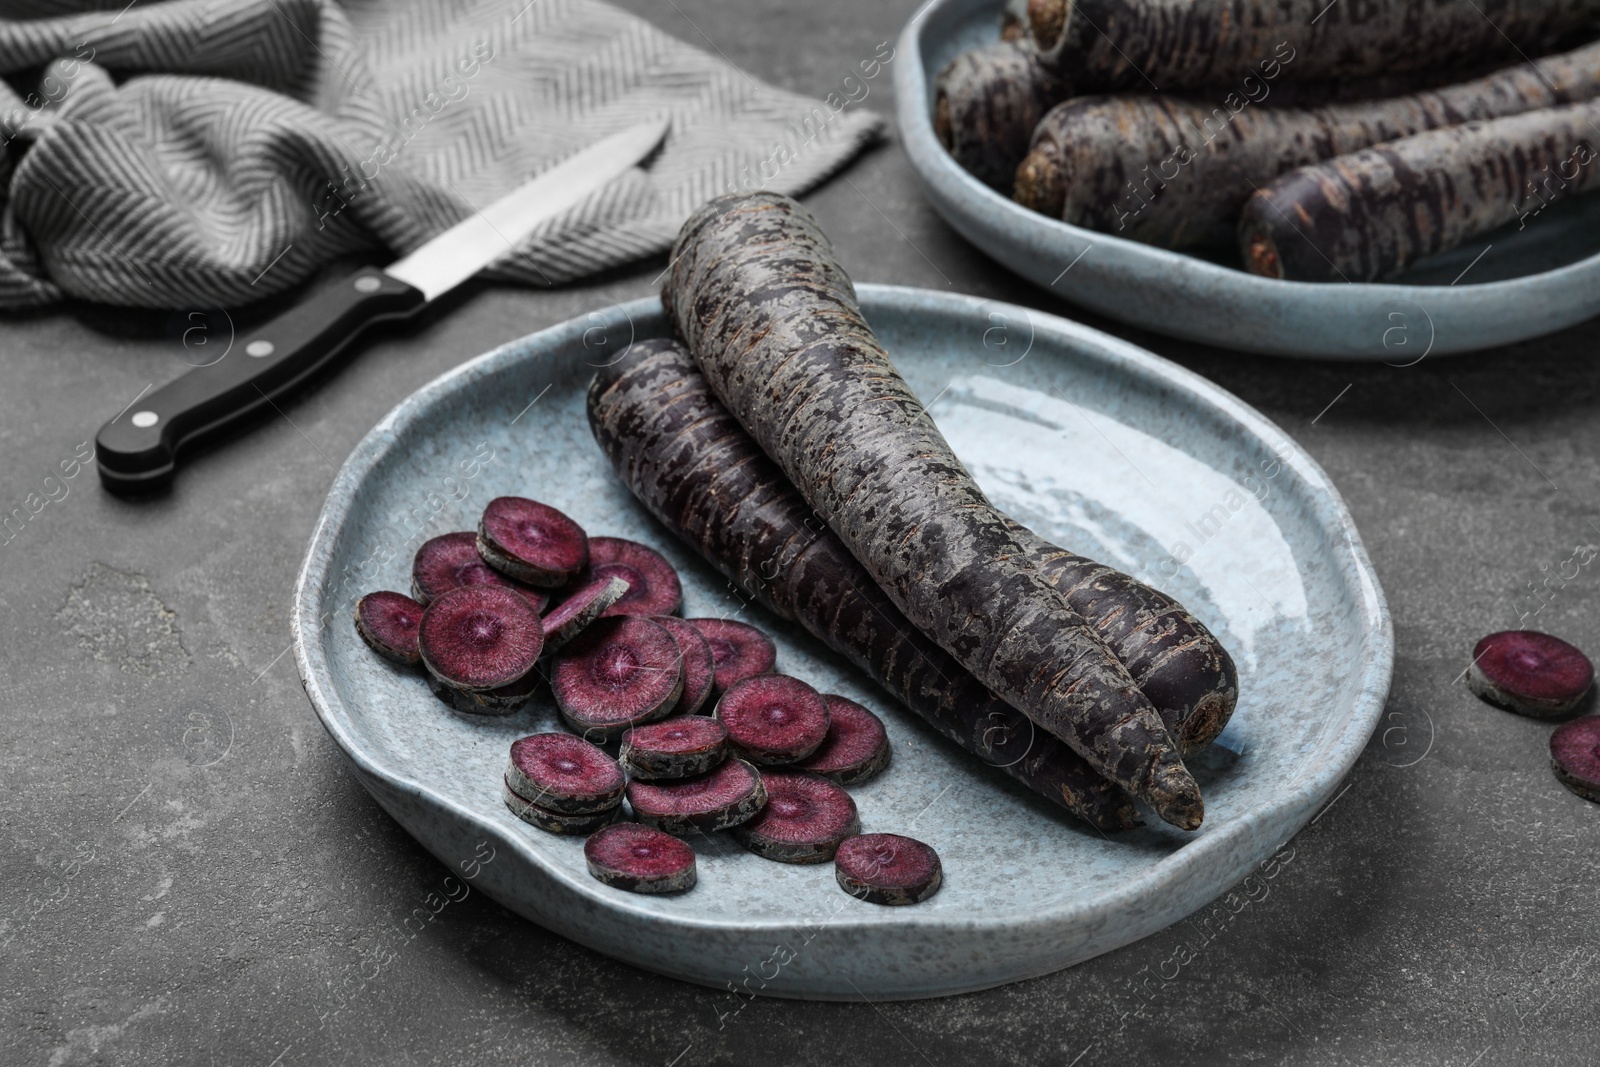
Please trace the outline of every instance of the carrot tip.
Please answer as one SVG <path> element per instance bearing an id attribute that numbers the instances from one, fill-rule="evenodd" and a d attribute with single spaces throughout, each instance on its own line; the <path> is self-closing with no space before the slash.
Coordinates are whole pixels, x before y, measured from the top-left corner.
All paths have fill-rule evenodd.
<path id="1" fill-rule="evenodd" d="M 1213 741 L 1223 730 L 1231 717 L 1237 697 L 1237 689 L 1231 689 L 1224 692 L 1214 692 L 1206 694 L 1183 723 L 1183 735 L 1180 740 L 1183 754 L 1188 755 L 1198 751 Z"/>
<path id="2" fill-rule="evenodd" d="M 1066 191 L 1058 155 L 1042 144 L 1035 147 L 1016 168 L 1012 199 L 1024 206 L 1052 218 L 1061 218 L 1065 205 Z"/>
<path id="3" fill-rule="evenodd" d="M 1204 801 L 1197 784 L 1181 762 L 1163 767 L 1146 799 L 1150 801 L 1163 821 L 1184 830 L 1197 830 L 1204 820 Z"/>
<path id="4" fill-rule="evenodd" d="M 1264 276 L 1282 279 L 1284 275 L 1283 264 L 1271 236 L 1265 232 L 1258 230 L 1247 235 L 1245 246 L 1246 267 L 1253 273 Z"/>
<path id="5" fill-rule="evenodd" d="M 1048 51 L 1056 45 L 1065 31 L 1071 0 L 1028 0 L 1027 17 L 1032 36 L 1041 50 Z"/>

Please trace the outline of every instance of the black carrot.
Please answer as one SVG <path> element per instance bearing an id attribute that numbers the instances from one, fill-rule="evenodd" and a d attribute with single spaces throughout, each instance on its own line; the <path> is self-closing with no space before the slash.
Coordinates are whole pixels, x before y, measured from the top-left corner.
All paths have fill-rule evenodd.
<path id="1" fill-rule="evenodd" d="M 1048 110 L 1071 93 L 1067 82 L 1042 66 L 1036 54 L 1021 43 L 1003 41 L 960 54 L 943 69 L 936 80 L 934 124 L 936 135 L 955 160 L 982 182 L 1008 193 L 1019 161 L 1026 155 L 1036 125 Z"/>
<path id="2" fill-rule="evenodd" d="M 1231 240 L 1242 205 L 1256 189 L 1289 170 L 1423 131 L 1591 99 L 1600 94 L 1600 42 L 1449 86 L 1377 100 L 1312 107 L 1269 106 L 1282 98 L 1262 82 L 1259 105 L 1237 94 L 1214 103 L 1163 95 L 1089 96 L 1066 101 L 1047 113 L 1033 132 L 1030 150 L 1017 169 L 1013 197 L 1024 205 L 1070 223 L 1173 249 Z"/>
<path id="3" fill-rule="evenodd" d="M 1240 249 L 1248 268 L 1255 273 L 1290 280 L 1357 282 L 1388 278 L 1425 256 L 1449 249 L 1505 224 L 1536 215 L 1544 206 L 1599 187 L 1600 100 L 1421 133 L 1289 172 L 1249 197 L 1239 224 Z"/>
<path id="4" fill-rule="evenodd" d="M 589 391 L 590 428 L 620 477 L 652 514 L 764 607 L 798 624 L 861 668 L 947 738 L 1104 831 L 1127 829 L 1139 821 L 1127 794 L 1095 772 L 1077 753 L 1030 723 L 912 626 L 708 389 L 687 351 L 673 341 L 636 342 L 626 357 L 600 371 Z"/>
<path id="5" fill-rule="evenodd" d="M 781 194 L 761 193 L 710 200 L 689 217 L 675 243 L 669 286 L 677 325 L 712 389 L 912 623 L 1042 728 L 1067 742 L 1108 778 L 1148 801 L 1163 819 L 1183 829 L 1197 829 L 1204 817 L 1201 793 L 1155 709 L 1098 637 L 1024 558 L 1021 547 L 957 458 L 875 338 L 855 302 L 853 287 L 816 222 L 795 200 Z"/>
<path id="6" fill-rule="evenodd" d="M 1263 60 L 1291 58 L 1288 74 L 1296 79 L 1362 78 L 1382 74 L 1465 66 L 1499 57 L 1507 62 L 1552 51 L 1594 29 L 1600 7 L 1594 0 L 1398 0 L 1355 4 L 1325 0 L 1028 0 L 1030 37 L 1045 60 L 1085 89 L 1127 88 L 1169 90 L 1232 83 L 1259 71 Z"/>

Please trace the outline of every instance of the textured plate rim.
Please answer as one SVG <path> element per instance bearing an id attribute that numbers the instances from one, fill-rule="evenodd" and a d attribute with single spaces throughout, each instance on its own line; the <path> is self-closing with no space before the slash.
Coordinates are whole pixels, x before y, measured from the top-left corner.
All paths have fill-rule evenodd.
<path id="1" fill-rule="evenodd" d="M 1370 652 L 1343 728 L 1321 743 L 1316 759 L 1274 799 L 1238 816 L 1224 828 L 1200 836 L 1104 893 L 1018 913 L 956 917 L 898 909 L 890 916 L 833 917 L 830 930 L 901 928 L 1005 930 L 1022 921 L 1045 928 L 1108 921 L 1140 902 L 1177 889 L 1194 868 L 1231 867 L 1224 854 L 1232 848 L 1249 855 L 1259 825 L 1281 817 L 1289 828 L 1282 840 L 1294 836 L 1354 765 L 1377 723 L 1387 696 L 1393 661 L 1392 623 L 1378 580 L 1352 520 L 1332 481 L 1298 444 L 1282 462 L 1298 473 L 1307 490 L 1306 502 L 1337 561 L 1337 572 L 1360 610 L 1361 644 Z M 319 634 L 318 591 L 327 577 L 332 547 L 348 522 L 361 484 L 398 445 L 401 432 L 431 408 L 478 379 L 520 361 L 543 358 L 550 348 L 580 336 L 588 321 L 578 316 L 501 346 L 449 370 L 402 400 L 359 441 L 337 473 L 314 528 L 296 584 L 291 625 L 296 664 L 305 692 L 324 728 L 370 790 L 369 780 L 458 819 L 514 849 L 525 862 L 594 903 L 600 912 L 626 914 L 635 920 L 688 933 L 729 929 L 729 921 L 690 915 L 663 915 L 640 907 L 625 894 L 599 894 L 572 873 L 546 863 L 522 837 L 371 755 L 344 725 L 355 718 L 334 689 Z M 1174 388 L 1223 415 L 1262 443 L 1293 440 L 1267 418 L 1214 383 L 1155 354 L 1097 330 L 1052 315 L 996 301 L 900 286 L 858 285 L 862 308 L 893 307 L 981 314 L 999 309 L 1030 318 L 1035 331 L 1092 348 L 1118 368 Z M 656 335 L 642 324 L 660 320 L 660 301 L 650 296 L 615 307 L 641 326 L 639 338 Z M 733 923 L 740 932 L 779 933 L 794 928 L 788 920 L 752 919 Z M 1239 868 L 1242 878 L 1256 861 Z"/>
<path id="2" fill-rule="evenodd" d="M 928 91 L 929 73 L 922 60 L 923 28 L 935 12 L 974 0 L 925 0 L 907 22 L 897 43 L 895 79 L 896 117 L 905 151 L 919 180 L 931 189 L 952 197 L 977 198 L 988 211 L 1035 233 L 1037 243 L 1060 244 L 1063 262 L 1069 262 L 1086 245 L 1107 246 L 1126 256 L 1151 278 L 1178 278 L 1190 286 L 1213 285 L 1244 302 L 1331 308 L 1329 299 L 1374 305 L 1432 302 L 1434 312 L 1446 313 L 1490 301 L 1507 305 L 1533 301 L 1553 288 L 1600 284 L 1600 252 L 1562 267 L 1509 279 L 1466 286 L 1375 283 L 1319 283 L 1269 279 L 1221 266 L 1192 256 L 1073 225 L 1023 207 L 973 177 L 950 156 L 934 135 Z M 1537 325 L 1472 336 L 1433 345 L 1429 351 L 1436 355 L 1458 354 L 1528 340 L 1564 329 L 1595 317 L 1595 310 L 1588 308 L 1549 316 Z M 1383 362 L 1386 354 L 1359 354 L 1340 349 L 1308 347 L 1269 348 L 1250 345 L 1250 352 L 1280 356 Z M 1146 320 L 1143 325 L 1161 334 L 1223 347 L 1243 347 L 1241 343 Z M 947 215 L 944 195 L 931 197 L 936 211 L 965 236 L 963 227 Z M 1002 4 L 995 0 L 996 26 Z"/>

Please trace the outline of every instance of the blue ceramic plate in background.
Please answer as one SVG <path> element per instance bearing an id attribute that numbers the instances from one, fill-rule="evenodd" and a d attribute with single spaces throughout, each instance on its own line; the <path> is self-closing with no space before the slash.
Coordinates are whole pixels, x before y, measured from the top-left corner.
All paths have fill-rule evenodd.
<path id="1" fill-rule="evenodd" d="M 1349 516 L 1327 476 L 1274 425 L 1220 388 L 1146 351 L 1059 318 L 973 298 L 886 286 L 861 287 L 863 311 L 994 503 L 1049 538 L 1142 576 L 1180 598 L 1224 640 L 1240 667 L 1240 707 L 1218 746 L 1192 761 L 1207 795 L 1204 829 L 1189 835 L 1157 823 L 1107 839 L 945 741 L 818 642 L 740 602 L 715 572 L 655 523 L 614 475 L 587 428 L 584 397 L 593 366 L 663 329 L 658 300 L 644 299 L 542 331 L 461 366 L 410 396 L 360 442 L 338 475 L 312 538 L 296 592 L 294 623 L 298 666 L 315 711 L 372 796 L 433 854 L 510 909 L 600 952 L 654 971 L 720 988 L 732 982 L 771 995 L 826 999 L 927 997 L 973 990 L 1050 972 L 1146 936 L 1206 905 L 1274 853 L 1329 797 L 1369 739 L 1389 689 L 1393 640 L 1381 590 Z M 558 723 L 548 698 L 505 720 L 455 715 L 431 695 L 419 674 L 394 667 L 366 649 L 351 624 L 355 599 L 372 589 L 408 589 L 411 555 L 426 537 L 475 526 L 484 503 L 502 493 L 534 496 L 567 511 L 593 533 L 632 537 L 660 547 L 682 573 L 687 616 L 737 614 L 775 634 L 780 669 L 876 708 L 889 726 L 894 762 L 883 776 L 853 790 L 866 830 L 911 833 L 938 848 L 946 868 L 943 892 L 917 907 L 881 908 L 844 895 L 830 865 L 793 866 L 764 861 L 727 840 L 699 840 L 699 886 L 681 897 L 630 896 L 587 875 L 580 840 L 550 836 L 513 818 L 499 798 L 510 741 Z"/>
<path id="2" fill-rule="evenodd" d="M 938 142 L 932 126 L 933 80 L 960 51 L 998 39 L 1001 0 L 929 0 L 909 21 L 899 41 L 894 65 L 898 121 L 905 150 L 936 209 L 956 230 L 1000 263 L 1057 296 L 1112 318 L 1175 337 L 1264 354 L 1385 361 L 1404 366 L 1425 357 L 1511 344 L 1562 329 L 1600 314 L 1600 194 L 1553 207 L 1520 231 L 1513 225 L 1423 262 L 1406 273 L 1401 284 L 1333 284 L 1289 282 L 1255 276 L 1239 268 L 1081 228 L 1026 209 L 967 174 Z"/>

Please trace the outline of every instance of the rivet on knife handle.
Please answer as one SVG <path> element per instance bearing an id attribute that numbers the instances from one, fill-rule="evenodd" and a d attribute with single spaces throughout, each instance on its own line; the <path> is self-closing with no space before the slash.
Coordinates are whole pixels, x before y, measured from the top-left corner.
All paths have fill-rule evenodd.
<path id="1" fill-rule="evenodd" d="M 163 487 L 173 476 L 178 455 L 188 444 L 258 410 L 271 399 L 289 391 L 320 369 L 366 326 L 376 321 L 408 317 L 427 303 L 421 290 L 369 267 L 320 292 L 245 336 L 223 359 L 192 371 L 140 399 L 99 431 L 95 454 L 103 485 L 115 492 L 141 492 Z"/>

